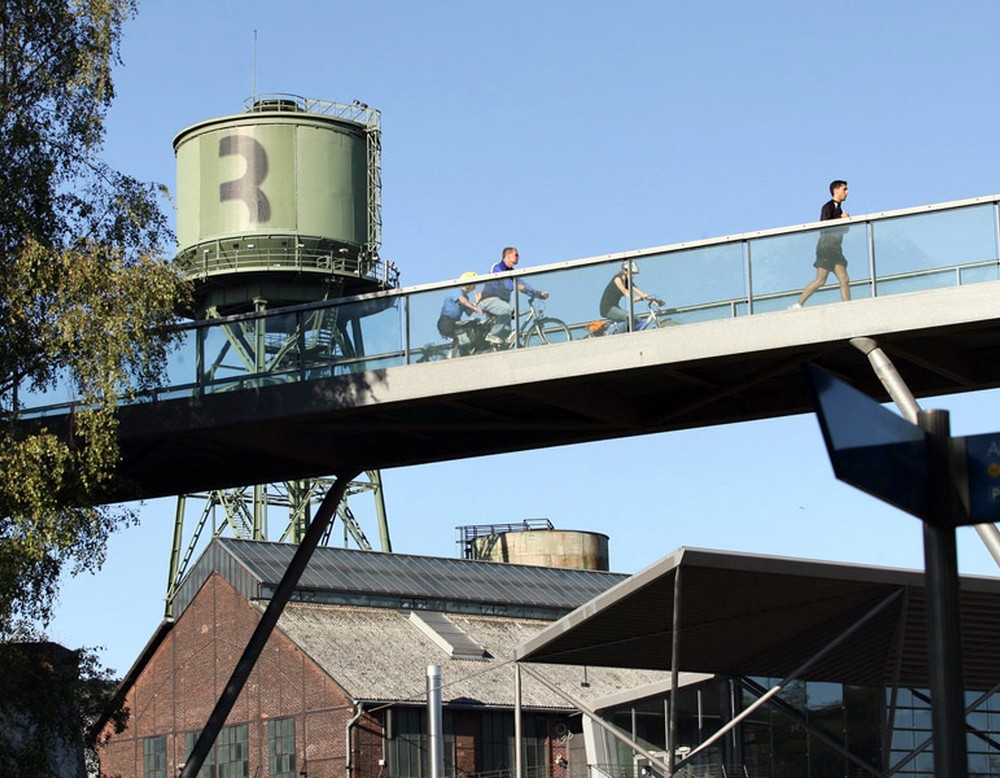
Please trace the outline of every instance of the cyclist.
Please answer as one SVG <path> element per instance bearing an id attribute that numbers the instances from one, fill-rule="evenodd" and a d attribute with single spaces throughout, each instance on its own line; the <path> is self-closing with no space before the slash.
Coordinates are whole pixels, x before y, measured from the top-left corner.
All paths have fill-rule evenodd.
<path id="1" fill-rule="evenodd" d="M 477 272 L 469 271 L 462 274 L 458 279 L 464 282 L 459 288 L 450 290 L 442 304 L 437 324 L 437 328 L 440 334 L 451 341 L 451 355 L 466 355 L 476 350 L 481 342 L 488 323 L 472 314 L 482 315 L 483 311 L 473 300 L 473 293 L 476 287 Z"/>
<path id="2" fill-rule="evenodd" d="M 629 296 L 631 286 L 631 297 L 634 302 L 644 300 L 656 300 L 653 296 L 644 292 L 631 281 L 639 272 L 638 264 L 633 261 L 625 261 L 620 269 L 608 283 L 603 292 L 600 301 L 600 314 L 603 318 L 608 319 L 617 324 L 628 323 L 628 312 L 619 306 L 623 298 Z"/>
<path id="3" fill-rule="evenodd" d="M 462 274 L 458 279 L 466 282 L 456 289 L 450 290 L 442 305 L 437 325 L 438 330 L 442 337 L 451 339 L 455 338 L 456 325 L 464 316 L 474 314 L 482 314 L 483 310 L 471 300 L 471 294 L 476 286 L 474 279 L 478 277 L 476 272 L 469 271 Z"/>
<path id="4" fill-rule="evenodd" d="M 504 343 L 502 333 L 508 328 L 514 310 L 510 301 L 515 285 L 514 279 L 509 277 L 492 280 L 485 284 L 476 302 L 483 312 L 493 317 L 493 324 L 485 339 L 490 343 L 496 345 Z M 515 268 L 519 260 L 518 250 L 514 247 L 504 247 L 500 261 L 491 267 L 490 273 L 506 272 Z M 517 289 L 529 295 L 547 299 L 548 291 L 538 291 L 522 281 L 517 281 Z"/>

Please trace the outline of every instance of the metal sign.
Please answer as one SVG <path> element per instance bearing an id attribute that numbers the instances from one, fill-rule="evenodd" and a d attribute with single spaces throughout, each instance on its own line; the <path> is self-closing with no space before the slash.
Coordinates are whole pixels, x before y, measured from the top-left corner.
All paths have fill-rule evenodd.
<path id="1" fill-rule="evenodd" d="M 815 365 L 807 364 L 806 370 L 814 395 L 817 414 L 834 472 L 838 479 L 923 520 L 933 520 L 928 465 L 928 439 L 925 431 L 884 407 L 868 396 Z"/>

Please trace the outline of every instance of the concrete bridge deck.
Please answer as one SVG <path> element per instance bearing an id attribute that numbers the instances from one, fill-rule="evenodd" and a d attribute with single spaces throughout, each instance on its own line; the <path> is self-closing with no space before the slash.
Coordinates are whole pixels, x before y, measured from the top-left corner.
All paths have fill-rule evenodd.
<path id="1" fill-rule="evenodd" d="M 732 319 L 717 320 L 624 335 L 377 370 L 294 383 L 172 399 L 121 408 L 122 474 L 135 481 L 144 497 L 438 461 L 811 412 L 810 394 L 800 371 L 804 360 L 816 362 L 873 396 L 888 400 L 865 356 L 850 341 L 859 337 L 875 338 L 918 398 L 1000 387 L 1000 282 L 988 282 Z"/>

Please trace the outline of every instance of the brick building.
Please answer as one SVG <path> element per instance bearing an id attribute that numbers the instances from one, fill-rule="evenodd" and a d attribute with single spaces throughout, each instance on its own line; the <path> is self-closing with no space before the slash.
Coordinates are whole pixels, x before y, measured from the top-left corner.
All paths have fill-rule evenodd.
<path id="1" fill-rule="evenodd" d="M 310 563 L 237 702 L 201 774 L 223 777 L 252 776 L 263 778 L 419 778 L 426 775 L 426 672 L 428 665 L 442 665 L 446 775 L 468 775 L 508 770 L 513 766 L 514 649 L 555 620 L 626 578 L 612 573 L 320 548 Z M 167 778 L 176 774 L 198 736 L 295 550 L 291 545 L 216 538 L 195 565 L 174 599 L 175 621 L 162 624 L 124 680 L 121 688 L 131 715 L 127 731 L 111 736 L 101 753 L 102 772 L 109 777 Z M 521 686 L 526 775 L 561 778 L 587 775 L 579 722 L 570 705 L 538 682 L 526 678 Z M 662 679 L 664 673 L 612 668 L 584 669 L 551 665 L 544 667 L 551 679 L 585 702 Z"/>

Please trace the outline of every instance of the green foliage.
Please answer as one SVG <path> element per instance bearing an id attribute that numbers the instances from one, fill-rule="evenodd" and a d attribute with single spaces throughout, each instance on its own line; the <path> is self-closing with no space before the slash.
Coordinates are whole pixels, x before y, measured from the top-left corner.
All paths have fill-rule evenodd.
<path id="1" fill-rule="evenodd" d="M 49 620 L 61 570 L 96 570 L 103 562 L 108 535 L 135 519 L 134 508 L 100 505 L 112 481 L 117 458 L 115 406 L 118 400 L 154 382 L 162 371 L 171 343 L 169 328 L 186 292 L 177 268 L 157 258 L 170 234 L 156 200 L 157 188 L 109 169 L 100 159 L 105 115 L 114 94 L 111 80 L 122 24 L 135 10 L 134 0 L 0 0 L 0 211 L 0 371 L 0 639 L 31 636 Z M 70 387 L 86 409 L 76 414 L 69 435 L 39 427 L 30 431 L 12 424 L 20 393 L 57 384 Z"/>

